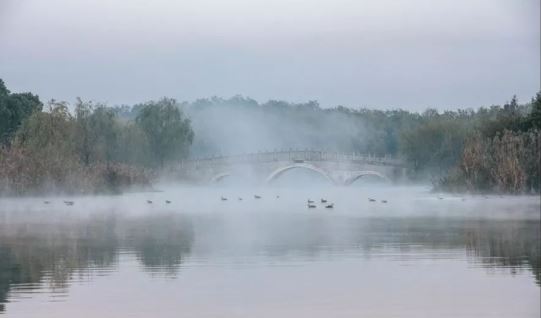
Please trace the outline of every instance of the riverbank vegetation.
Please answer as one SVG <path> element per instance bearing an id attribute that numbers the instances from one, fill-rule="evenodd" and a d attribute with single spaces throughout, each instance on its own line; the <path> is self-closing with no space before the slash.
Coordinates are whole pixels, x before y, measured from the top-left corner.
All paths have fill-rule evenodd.
<path id="1" fill-rule="evenodd" d="M 438 189 L 451 191 L 527 193 L 540 191 L 541 93 L 530 101 L 522 104 L 514 97 L 503 105 L 440 112 L 432 108 L 421 113 L 402 110 L 379 110 L 347 107 L 321 108 L 317 102 L 293 103 L 272 100 L 264 103 L 240 96 L 225 99 L 216 97 L 181 103 L 168 98 L 130 106 L 110 106 L 79 100 L 73 105 L 55 101 L 43 105 L 37 96 L 30 93 L 10 93 L 0 80 L 0 193 L 23 194 L 61 191 L 79 193 L 115 192 L 125 187 L 136 185 L 147 187 L 164 170 L 190 155 L 198 157 L 256 152 L 266 150 L 291 149 L 314 149 L 350 153 L 360 153 L 403 158 L 409 169 L 409 178 L 413 180 L 431 180 Z"/>
<path id="2" fill-rule="evenodd" d="M 539 192 L 540 188 L 541 106 L 541 94 L 539 93 L 530 101 L 520 105 L 515 96 L 502 106 L 496 105 L 475 109 L 462 109 L 440 112 L 432 108 L 420 113 L 397 109 L 393 110 L 355 109 L 340 106 L 333 108 L 322 108 L 314 101 L 298 104 L 279 101 L 271 101 L 261 104 L 251 99 L 238 96 L 229 99 L 211 98 L 182 104 L 191 119 L 196 135 L 192 149 L 194 153 L 205 155 L 254 152 L 258 150 L 289 149 L 314 149 L 350 153 L 373 154 L 379 156 L 387 155 L 402 158 L 409 167 L 409 180 L 431 181 L 437 189 L 451 191 L 525 193 Z"/>
<path id="3" fill-rule="evenodd" d="M 496 106 L 465 111 L 447 112 L 442 114 L 425 112 L 420 125 L 402 134 L 402 153 L 415 173 L 428 172 L 437 188 L 444 190 L 480 192 L 531 193 L 540 191 L 541 132 L 541 96 L 539 92 L 530 103 L 519 106 L 515 97 L 502 107 Z"/>
<path id="4" fill-rule="evenodd" d="M 101 192 L 114 193 L 131 186 L 149 188 L 159 169 L 171 161 L 186 157 L 193 138 L 190 122 L 182 113 L 174 100 L 164 99 L 139 105 L 141 110 L 134 120 L 127 121 L 119 118 L 113 109 L 103 105 L 79 100 L 72 106 L 64 102 L 51 101 L 44 107 L 36 96 L 31 94 L 22 94 L 26 99 L 19 98 L 19 94 L 11 94 L 0 81 L 0 105 L 2 140 L 0 151 L 0 193 L 13 195 L 49 193 L 97 193 Z"/>

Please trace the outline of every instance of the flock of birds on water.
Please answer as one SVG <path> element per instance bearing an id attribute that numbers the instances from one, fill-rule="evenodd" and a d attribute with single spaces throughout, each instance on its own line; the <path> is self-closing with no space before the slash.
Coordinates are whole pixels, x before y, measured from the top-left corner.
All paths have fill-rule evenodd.
<path id="1" fill-rule="evenodd" d="M 334 207 L 334 203 L 328 203 L 328 200 L 322 198 L 320 201 L 324 206 L 325 208 L 329 209 L 333 209 Z M 313 200 L 308 199 L 307 202 L 307 207 L 310 208 L 317 208 L 316 204 L 315 206 L 315 201 Z M 258 195 L 254 195 L 254 199 L 258 200 L 263 198 L 261 197 L 263 196 Z M 223 196 L 221 196 L 221 201 L 228 201 L 228 198 Z M 238 197 L 238 201 L 243 201 L 243 199 L 242 197 Z M 278 195 L 276 195 L 276 199 L 278 199 L 281 197 Z"/>
<path id="2" fill-rule="evenodd" d="M 334 203 L 330 203 L 327 199 L 322 198 L 321 197 L 320 202 L 324 208 L 329 209 L 333 209 L 334 207 Z M 316 202 L 314 200 L 308 199 L 307 200 L 307 208 L 312 209 L 317 208 Z M 67 206 L 73 206 L 75 203 L 75 201 L 71 201 L 65 200 L 62 202 Z M 254 195 L 254 199 L 259 200 L 257 199 L 262 199 L 262 196 L 258 195 Z M 228 197 L 221 196 L 221 201 L 228 201 Z M 151 200 L 146 199 L 146 203 L 148 204 L 152 204 L 155 203 Z M 166 204 L 170 204 L 173 202 L 169 200 L 164 200 Z M 376 202 L 377 200 L 370 198 L 369 197 L 369 202 Z M 52 202 L 50 201 L 43 201 L 44 204 L 49 204 Z M 238 201 L 243 201 L 243 197 L 238 197 Z M 387 200 L 381 200 L 381 203 L 387 203 Z M 277 194 L 276 199 L 278 199 L 281 197 Z"/>
<path id="3" fill-rule="evenodd" d="M 321 205 L 328 209 L 334 209 L 334 203 L 330 203 L 327 199 L 321 198 L 320 201 Z M 312 209 L 317 208 L 316 201 L 309 199 L 307 199 L 307 208 Z M 75 201 L 65 200 L 62 202 L 67 206 L 73 206 L 75 203 Z M 254 199 L 259 200 L 257 199 L 262 199 L 262 196 L 258 195 L 254 195 Z M 228 201 L 228 197 L 221 196 L 221 201 Z M 372 198 L 368 198 L 368 202 L 377 202 L 377 200 Z M 170 204 L 173 202 L 170 200 L 165 200 L 165 204 Z M 153 201 L 147 199 L 146 202 L 148 204 L 153 204 Z M 47 200 L 42 202 L 47 205 L 52 202 Z M 380 202 L 384 204 L 389 202 L 386 200 L 380 200 Z M 243 197 L 238 197 L 238 201 L 243 201 Z M 439 196 L 438 199 L 443 201 L 443 197 Z M 275 199 L 279 199 L 280 197 L 278 194 Z M 485 199 L 488 199 L 488 196 L 484 196 Z M 465 201 L 465 198 L 462 198 L 462 201 Z"/>
<path id="4" fill-rule="evenodd" d="M 73 201 L 64 200 L 63 203 L 67 206 L 72 206 L 76 203 Z M 51 201 L 43 201 L 43 203 L 48 205 L 49 203 L 50 205 Z"/>
<path id="5" fill-rule="evenodd" d="M 324 198 L 320 198 L 320 202 L 323 207 L 327 209 L 333 209 L 334 207 L 334 203 L 328 202 L 328 200 Z M 317 208 L 316 201 L 309 199 L 307 199 L 307 208 L 309 209 L 313 209 Z M 221 201 L 228 201 L 228 197 L 221 196 Z M 254 199 L 262 199 L 262 196 L 258 195 L 254 195 Z M 369 202 L 376 202 L 378 201 L 372 198 L 368 198 Z M 385 204 L 389 202 L 386 200 L 381 200 L 380 202 Z M 238 197 L 238 201 L 243 201 L 243 197 Z M 278 199 L 281 197 L 277 194 L 276 199 Z"/>

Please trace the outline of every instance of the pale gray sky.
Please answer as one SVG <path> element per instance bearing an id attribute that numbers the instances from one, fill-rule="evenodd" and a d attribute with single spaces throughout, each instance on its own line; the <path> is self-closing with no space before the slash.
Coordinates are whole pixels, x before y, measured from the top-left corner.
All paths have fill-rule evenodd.
<path id="1" fill-rule="evenodd" d="M 187 100 L 215 95 L 225 97 L 240 94 L 260 100 L 279 99 L 294 101 L 318 100 L 323 106 L 368 106 L 380 108 L 402 107 L 408 109 L 474 107 L 504 102 L 516 93 L 521 101 L 528 101 L 540 87 L 540 0 L 183 0 L 0 0 L 0 76 L 12 91 L 33 91 L 44 100 L 52 98 L 71 101 L 77 96 L 113 104 L 134 103 L 166 96 Z"/>

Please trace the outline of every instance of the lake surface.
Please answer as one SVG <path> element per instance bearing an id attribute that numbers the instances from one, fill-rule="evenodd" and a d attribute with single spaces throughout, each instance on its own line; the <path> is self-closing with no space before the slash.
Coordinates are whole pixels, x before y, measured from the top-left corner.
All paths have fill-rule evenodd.
<path id="1" fill-rule="evenodd" d="M 126 194 L 119 196 L 0 199 L 0 316 L 5 317 L 388 317 L 540 317 L 541 273 L 540 202 L 538 197 L 458 196 L 431 193 L 423 187 L 357 188 L 281 188 L 269 189 L 223 188 L 169 188 L 163 192 Z M 306 198 L 316 199 L 317 209 L 307 209 Z M 334 203 L 334 209 L 324 209 L 320 197 Z M 74 200 L 74 206 L 67 206 L 62 200 Z"/>

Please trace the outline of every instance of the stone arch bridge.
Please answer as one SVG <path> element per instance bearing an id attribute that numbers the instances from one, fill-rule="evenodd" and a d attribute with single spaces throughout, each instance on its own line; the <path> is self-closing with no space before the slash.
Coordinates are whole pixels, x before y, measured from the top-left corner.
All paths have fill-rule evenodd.
<path id="1" fill-rule="evenodd" d="M 260 183 L 269 184 L 288 171 L 294 169 L 306 169 L 318 173 L 335 185 L 350 185 L 358 179 L 368 175 L 376 176 L 392 182 L 405 176 L 405 167 L 401 160 L 388 156 L 378 157 L 373 155 L 351 154 L 309 150 L 290 150 L 286 151 L 261 152 L 250 154 L 193 159 L 181 162 L 179 167 L 181 175 L 200 183 L 215 183 L 230 176 L 254 179 Z"/>

